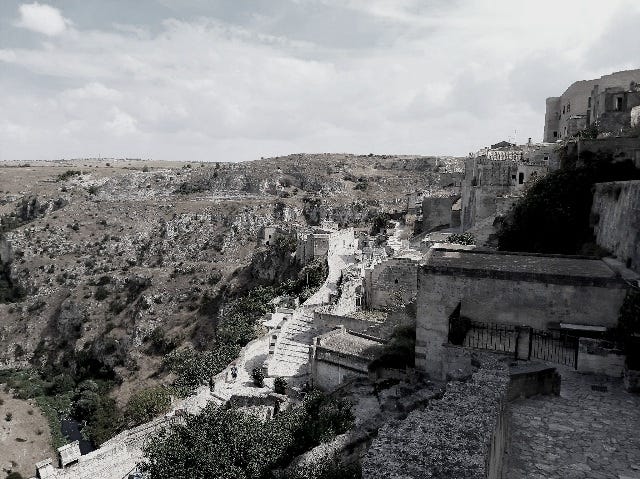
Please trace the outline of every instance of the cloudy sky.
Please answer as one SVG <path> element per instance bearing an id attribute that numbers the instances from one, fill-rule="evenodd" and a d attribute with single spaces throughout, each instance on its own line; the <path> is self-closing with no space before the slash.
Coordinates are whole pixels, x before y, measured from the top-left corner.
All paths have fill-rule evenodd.
<path id="1" fill-rule="evenodd" d="M 168 160 L 237 161 L 297 152 L 409 153 L 459 156 L 501 139 L 542 140 L 545 97 L 560 94 L 574 80 L 592 78 L 614 71 L 640 67 L 640 2 L 636 0 L 453 0 L 57 0 L 40 3 L 0 0 L 0 160 L 28 160 L 86 157 L 135 157 Z"/>

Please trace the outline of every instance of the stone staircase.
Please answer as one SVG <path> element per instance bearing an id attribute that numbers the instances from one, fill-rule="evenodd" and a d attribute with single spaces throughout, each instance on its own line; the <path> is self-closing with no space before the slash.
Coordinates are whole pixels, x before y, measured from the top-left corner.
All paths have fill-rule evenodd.
<path id="1" fill-rule="evenodd" d="M 309 359 L 309 348 L 313 337 L 319 334 L 313 323 L 313 312 L 303 309 L 295 314 L 283 324 L 273 344 L 273 348 L 270 348 L 270 357 L 267 370 L 269 376 L 279 376 L 290 377 L 306 373 Z"/>

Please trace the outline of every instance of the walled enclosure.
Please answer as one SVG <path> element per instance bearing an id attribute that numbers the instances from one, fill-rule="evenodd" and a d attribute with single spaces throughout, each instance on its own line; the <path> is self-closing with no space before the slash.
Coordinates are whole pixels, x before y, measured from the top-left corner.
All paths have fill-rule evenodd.
<path id="1" fill-rule="evenodd" d="M 460 303 L 460 314 L 476 321 L 531 327 L 544 330 L 559 323 L 612 327 L 617 324 L 618 313 L 628 286 L 606 263 L 600 260 L 555 256 L 458 250 L 434 247 L 425 265 L 420 266 L 418 275 L 416 350 L 416 366 L 437 378 L 443 374 L 444 345 L 448 342 L 449 318 Z"/>
<path id="2" fill-rule="evenodd" d="M 592 208 L 592 218 L 597 244 L 611 252 L 630 269 L 640 272 L 640 180 L 635 181 L 600 183 L 596 185 Z"/>
<path id="3" fill-rule="evenodd" d="M 405 257 L 395 257 L 377 264 L 371 269 L 365 270 L 364 285 L 364 303 L 367 308 L 374 309 L 394 308 L 411 302 L 417 293 L 417 259 Z"/>
<path id="4" fill-rule="evenodd" d="M 505 365 L 494 357 L 483 355 L 479 357 L 481 366 L 467 382 L 448 382 L 444 396 L 439 400 L 430 401 L 426 409 L 412 412 L 404 420 L 391 422 L 380 429 L 377 437 L 367 452 L 362 465 L 362 478 L 368 479 L 448 478 L 469 479 L 498 479 L 502 477 L 504 449 L 507 443 L 507 422 L 505 416 L 505 404 L 509 378 Z"/>

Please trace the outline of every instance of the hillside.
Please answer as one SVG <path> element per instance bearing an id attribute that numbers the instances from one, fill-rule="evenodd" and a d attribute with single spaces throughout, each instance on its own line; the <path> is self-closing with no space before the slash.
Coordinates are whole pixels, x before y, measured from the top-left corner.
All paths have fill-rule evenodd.
<path id="1" fill-rule="evenodd" d="M 174 164 L 145 162 L 137 160 L 87 161 L 62 161 L 25 165 L 1 164 L 0 210 L 2 234 L 0 241 L 0 368 L 50 367 L 57 375 L 66 368 L 86 368 L 85 375 L 115 379 L 118 386 L 110 393 L 122 405 L 133 390 L 159 381 L 162 358 L 149 344 L 152 332 L 159 326 L 164 333 L 163 341 L 173 346 L 190 343 L 200 350 L 208 348 L 218 312 L 224 302 L 257 284 L 268 284 L 291 275 L 290 258 L 274 262 L 267 247 L 257 245 L 262 226 L 276 224 L 295 229 L 328 220 L 347 226 L 367 226 L 380 213 L 401 214 L 406 205 L 405 194 L 415 190 L 439 187 L 442 173 L 461 170 L 461 161 L 451 158 L 403 156 L 358 156 L 342 154 L 301 154 L 246 163 Z M 78 351 L 83 353 L 83 364 L 78 364 Z"/>

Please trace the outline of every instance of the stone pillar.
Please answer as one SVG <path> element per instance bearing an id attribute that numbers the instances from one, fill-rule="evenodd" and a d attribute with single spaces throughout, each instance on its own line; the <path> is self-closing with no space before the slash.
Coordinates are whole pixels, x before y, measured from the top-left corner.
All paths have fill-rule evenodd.
<path id="1" fill-rule="evenodd" d="M 530 358 L 531 331 L 531 328 L 526 326 L 518 326 L 517 331 L 516 359 L 525 360 L 529 360 Z"/>
<path id="2" fill-rule="evenodd" d="M 427 373 L 435 379 L 444 380 L 446 375 L 444 368 L 445 347 L 448 342 L 449 326 L 449 317 L 454 311 L 460 301 L 458 296 L 453 293 L 449 280 L 451 277 L 430 274 L 420 268 L 418 275 L 417 311 L 416 322 L 416 337 L 415 360 L 417 368 Z"/>

